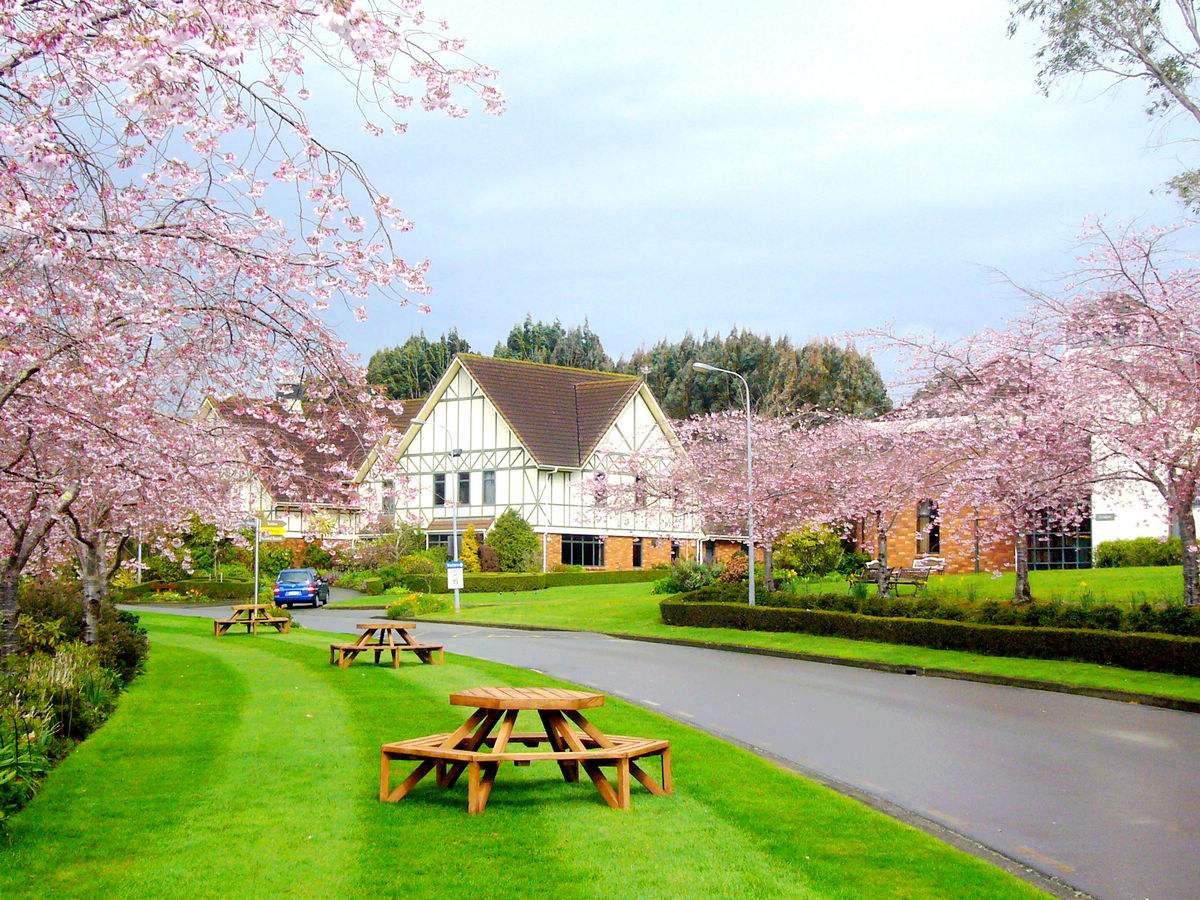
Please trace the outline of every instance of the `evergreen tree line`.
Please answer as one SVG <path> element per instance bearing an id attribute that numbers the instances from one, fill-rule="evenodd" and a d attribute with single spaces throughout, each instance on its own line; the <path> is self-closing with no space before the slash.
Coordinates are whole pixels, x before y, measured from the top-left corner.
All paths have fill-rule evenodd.
<path id="1" fill-rule="evenodd" d="M 496 344 L 492 356 L 642 375 L 668 415 L 675 418 L 742 407 L 741 383 L 726 376 L 694 371 L 692 363 L 699 361 L 740 373 L 749 381 L 753 407 L 766 414 L 785 413 L 807 405 L 867 417 L 887 412 L 892 406 L 883 381 L 870 355 L 825 340 L 815 340 L 796 347 L 787 336 L 774 337 L 737 329 L 724 336 L 704 334 L 700 339 L 689 333 L 677 341 L 662 340 L 614 362 L 588 323 L 566 329 L 559 320 L 547 324 L 528 317 L 512 327 L 505 341 Z M 457 352 L 472 352 L 469 342 L 453 330 L 432 341 L 420 332 L 397 347 L 381 349 L 370 358 L 367 380 L 384 388 L 394 400 L 421 396 L 429 392 Z"/>

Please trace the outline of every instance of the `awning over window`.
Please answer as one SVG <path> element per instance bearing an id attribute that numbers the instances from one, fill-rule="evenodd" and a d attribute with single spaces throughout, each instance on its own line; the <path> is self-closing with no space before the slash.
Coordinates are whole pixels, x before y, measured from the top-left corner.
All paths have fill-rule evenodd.
<path id="1" fill-rule="evenodd" d="M 459 518 L 458 523 L 458 533 L 463 533 L 472 525 L 477 532 L 486 532 L 494 522 L 494 517 L 490 518 Z M 438 518 L 430 521 L 424 530 L 428 533 L 451 533 L 453 529 L 453 520 L 449 518 Z"/>

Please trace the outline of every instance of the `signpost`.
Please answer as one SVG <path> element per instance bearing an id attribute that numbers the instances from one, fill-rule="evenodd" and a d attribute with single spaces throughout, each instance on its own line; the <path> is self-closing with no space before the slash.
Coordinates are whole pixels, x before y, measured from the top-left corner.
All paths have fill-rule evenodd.
<path id="1" fill-rule="evenodd" d="M 452 560 L 446 562 L 447 582 L 448 588 L 453 590 L 454 594 L 454 607 L 456 615 L 460 612 L 460 591 L 464 586 L 464 563 L 460 560 Z"/>
<path id="2" fill-rule="evenodd" d="M 282 541 L 286 532 L 286 522 L 278 520 L 270 520 L 262 521 L 256 517 L 243 523 L 243 526 L 254 528 L 254 588 L 253 603 L 259 603 L 259 544 L 264 541 L 269 542 Z"/>

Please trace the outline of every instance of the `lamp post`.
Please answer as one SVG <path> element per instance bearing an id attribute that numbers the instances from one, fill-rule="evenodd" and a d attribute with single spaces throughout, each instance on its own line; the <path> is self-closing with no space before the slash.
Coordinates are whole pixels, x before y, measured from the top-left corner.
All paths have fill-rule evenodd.
<path id="1" fill-rule="evenodd" d="M 751 410 L 750 392 L 747 380 L 740 373 L 701 362 L 693 362 L 693 369 L 697 371 L 722 373 L 734 377 L 740 381 L 744 390 L 746 425 L 747 525 L 748 568 L 749 572 L 748 597 L 750 607 L 755 605 L 755 555 L 753 499 L 753 482 Z"/>
<path id="2" fill-rule="evenodd" d="M 462 448 L 454 448 L 450 450 L 451 456 L 455 461 L 454 501 L 451 505 L 452 517 L 452 560 L 458 562 L 459 557 L 458 518 L 459 486 L 459 476 L 461 468 Z M 460 589 L 456 586 L 453 591 L 454 599 L 454 611 L 457 616 L 460 612 Z M 439 426 L 446 435 L 448 446 L 454 442 L 449 430 L 444 424 L 438 423 Z M 422 427 L 430 422 L 429 420 L 413 419 L 412 423 Z"/>

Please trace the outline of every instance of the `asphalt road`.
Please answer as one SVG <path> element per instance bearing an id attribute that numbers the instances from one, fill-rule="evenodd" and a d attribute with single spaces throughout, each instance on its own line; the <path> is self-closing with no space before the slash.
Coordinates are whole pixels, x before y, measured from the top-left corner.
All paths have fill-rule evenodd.
<path id="1" fill-rule="evenodd" d="M 419 627 L 420 638 L 444 644 L 452 652 L 534 669 L 644 704 L 674 718 L 754 748 L 794 766 L 908 810 L 1096 896 L 1119 898 L 1200 898 L 1200 715 L 1069 695 L 704 649 L 616 639 L 592 633 L 530 631 L 427 623 Z M 295 610 L 304 627 L 349 633 L 370 611 Z M 208 607 L 185 612 L 211 616 L 218 611 Z"/>

